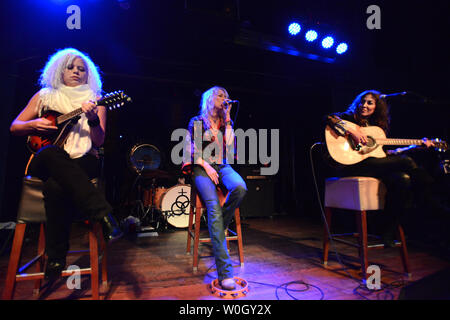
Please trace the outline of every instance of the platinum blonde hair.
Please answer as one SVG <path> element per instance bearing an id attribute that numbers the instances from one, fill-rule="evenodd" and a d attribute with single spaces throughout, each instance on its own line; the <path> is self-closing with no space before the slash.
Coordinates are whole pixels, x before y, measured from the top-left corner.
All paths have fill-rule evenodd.
<path id="1" fill-rule="evenodd" d="M 89 57 L 87 54 L 83 53 L 76 49 L 72 48 L 66 48 L 58 51 L 49 57 L 49 59 L 42 71 L 39 81 L 42 88 L 49 88 L 58 89 L 64 84 L 63 79 L 63 71 L 77 58 L 81 58 L 86 66 L 87 76 L 87 84 L 96 95 L 100 96 L 102 92 L 102 83 L 98 68 Z"/>
<path id="2" fill-rule="evenodd" d="M 211 127 L 209 119 L 211 112 L 211 111 L 214 107 L 214 98 L 218 95 L 220 91 L 223 91 L 227 99 L 229 98 L 229 95 L 225 88 L 218 86 L 214 86 L 203 93 L 202 96 L 200 107 L 200 114 L 206 123 L 208 127 L 207 130 Z M 221 111 L 220 116 L 222 120 L 225 120 L 225 113 Z"/>

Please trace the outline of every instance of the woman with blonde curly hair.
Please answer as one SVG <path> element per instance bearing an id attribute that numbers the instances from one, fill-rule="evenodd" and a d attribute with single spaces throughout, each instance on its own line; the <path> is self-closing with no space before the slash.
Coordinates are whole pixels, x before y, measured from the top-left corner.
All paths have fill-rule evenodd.
<path id="1" fill-rule="evenodd" d="M 105 199 L 103 195 L 89 180 L 98 176 L 98 155 L 97 150 L 104 142 L 106 126 L 106 108 L 93 103 L 101 96 L 102 84 L 98 69 L 87 55 L 73 48 L 69 48 L 58 51 L 50 57 L 40 76 L 40 82 L 42 89 L 33 96 L 11 125 L 10 130 L 15 136 L 53 134 L 58 128 L 49 120 L 41 116 L 48 111 L 54 111 L 65 114 L 82 107 L 83 113 L 71 129 L 63 146 L 59 147 L 51 145 L 46 146 L 37 151 L 28 167 L 28 174 L 44 180 L 44 199 L 46 211 L 46 246 L 48 261 L 45 273 L 46 278 L 52 281 L 59 277 L 66 264 L 66 256 L 69 246 L 69 239 L 71 220 L 70 213 L 67 209 L 68 200 L 92 221 L 102 221 L 104 236 L 107 241 L 115 240 L 122 235 L 114 218 L 111 214 L 112 208 Z"/>

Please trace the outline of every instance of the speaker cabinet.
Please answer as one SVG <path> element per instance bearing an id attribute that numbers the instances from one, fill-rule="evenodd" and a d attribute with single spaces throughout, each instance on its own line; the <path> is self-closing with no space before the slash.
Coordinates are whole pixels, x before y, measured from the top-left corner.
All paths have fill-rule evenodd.
<path id="1" fill-rule="evenodd" d="M 424 278 L 410 284 L 402 288 L 399 295 L 399 300 L 450 300 L 450 267 L 445 269 Z"/>
<path id="2" fill-rule="evenodd" d="M 270 180 L 265 176 L 246 176 L 248 177 L 243 177 L 246 182 L 248 191 L 244 199 L 241 204 L 240 208 L 241 216 L 244 217 L 260 217 L 271 216 L 275 215 L 274 204 L 274 182 Z"/>

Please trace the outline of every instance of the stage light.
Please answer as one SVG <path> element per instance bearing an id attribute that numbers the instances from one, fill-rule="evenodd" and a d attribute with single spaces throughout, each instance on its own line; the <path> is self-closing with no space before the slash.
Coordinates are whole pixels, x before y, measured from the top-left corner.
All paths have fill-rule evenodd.
<path id="1" fill-rule="evenodd" d="M 330 36 L 328 36 L 322 40 L 322 47 L 326 49 L 328 49 L 332 47 L 334 43 L 334 39 Z"/>
<path id="2" fill-rule="evenodd" d="M 336 51 L 338 54 L 342 54 L 346 52 L 348 48 L 348 45 L 345 43 L 341 43 L 337 46 Z"/>
<path id="3" fill-rule="evenodd" d="M 301 28 L 301 27 L 298 23 L 294 22 L 289 25 L 288 30 L 291 35 L 296 35 L 300 32 Z"/>
<path id="4" fill-rule="evenodd" d="M 309 30 L 305 35 L 305 37 L 308 42 L 312 42 L 316 40 L 318 36 L 318 33 L 314 30 Z"/>

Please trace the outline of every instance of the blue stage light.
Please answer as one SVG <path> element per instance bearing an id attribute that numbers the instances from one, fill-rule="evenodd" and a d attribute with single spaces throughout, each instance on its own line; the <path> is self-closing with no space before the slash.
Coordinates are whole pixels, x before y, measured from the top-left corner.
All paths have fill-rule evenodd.
<path id="1" fill-rule="evenodd" d="M 301 28 L 301 27 L 298 23 L 294 22 L 289 25 L 288 30 L 291 35 L 296 35 L 300 32 Z"/>
<path id="2" fill-rule="evenodd" d="M 312 42 L 316 40 L 318 36 L 318 33 L 314 30 L 309 30 L 305 35 L 305 37 L 307 41 Z"/>
<path id="3" fill-rule="evenodd" d="M 334 42 L 334 39 L 330 36 L 328 36 L 322 40 L 322 47 L 326 49 L 327 49 L 333 46 Z"/>
<path id="4" fill-rule="evenodd" d="M 346 52 L 348 48 L 348 45 L 345 43 L 341 43 L 337 46 L 336 51 L 338 54 L 342 54 Z"/>

